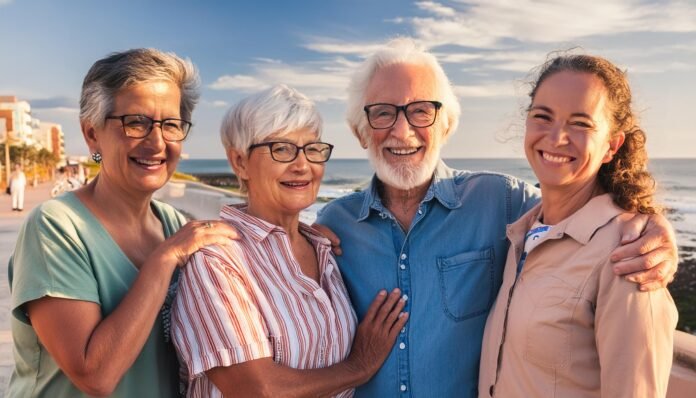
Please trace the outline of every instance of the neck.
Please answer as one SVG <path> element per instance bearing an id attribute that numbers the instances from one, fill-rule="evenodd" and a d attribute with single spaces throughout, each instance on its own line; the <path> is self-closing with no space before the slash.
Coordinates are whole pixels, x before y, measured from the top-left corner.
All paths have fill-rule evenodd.
<path id="1" fill-rule="evenodd" d="M 543 223 L 550 225 L 554 225 L 569 217 L 585 205 L 593 198 L 603 193 L 603 191 L 596 180 L 591 183 L 586 184 L 581 187 L 577 188 L 559 189 L 547 187 L 541 184 Z"/>
<path id="2" fill-rule="evenodd" d="M 249 197 L 247 209 L 247 214 L 258 218 L 272 224 L 283 228 L 292 240 L 299 235 L 299 213 L 295 213 L 289 214 L 277 209 L 269 209 L 263 206 L 256 205 L 256 202 Z"/>
<path id="3" fill-rule="evenodd" d="M 142 222 L 151 212 L 150 205 L 152 193 L 134 193 L 125 191 L 116 186 L 109 184 L 98 174 L 87 186 L 76 191 L 76 195 L 80 198 L 95 204 L 94 208 L 98 209 L 100 217 L 111 219 L 117 218 L 122 222 L 124 221 L 129 223 Z"/>
<path id="4" fill-rule="evenodd" d="M 429 180 L 422 184 L 407 190 L 397 188 L 380 182 L 379 187 L 379 193 L 383 203 L 392 213 L 397 219 L 402 226 L 406 229 L 410 226 L 412 221 L 415 216 L 419 203 L 421 203 L 426 194 L 432 180 Z"/>

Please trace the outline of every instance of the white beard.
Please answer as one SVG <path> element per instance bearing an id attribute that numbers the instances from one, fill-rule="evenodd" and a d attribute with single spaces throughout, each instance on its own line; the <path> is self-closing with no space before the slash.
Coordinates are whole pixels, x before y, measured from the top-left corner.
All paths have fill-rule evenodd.
<path id="1" fill-rule="evenodd" d="M 402 190 L 409 190 L 427 183 L 432 177 L 440 159 L 440 144 L 438 139 L 437 142 L 431 142 L 432 147 L 424 156 L 422 160 L 419 164 L 415 165 L 405 162 L 399 162 L 392 165 L 383 158 L 383 148 L 389 144 L 388 142 L 383 143 L 380 148 L 375 148 L 372 144 L 368 149 L 368 158 L 374 169 L 376 174 L 380 181 L 392 187 Z"/>

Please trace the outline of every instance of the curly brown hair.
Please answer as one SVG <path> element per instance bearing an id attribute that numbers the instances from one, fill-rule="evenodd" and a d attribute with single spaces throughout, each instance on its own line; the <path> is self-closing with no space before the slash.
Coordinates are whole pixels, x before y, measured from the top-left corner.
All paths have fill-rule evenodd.
<path id="1" fill-rule="evenodd" d="M 602 189 L 612 195 L 615 203 L 624 210 L 646 214 L 654 214 L 660 211 L 660 207 L 655 203 L 654 196 L 656 188 L 655 180 L 647 170 L 646 134 L 638 124 L 638 120 L 632 107 L 632 96 L 630 86 L 625 72 L 606 59 L 596 56 L 575 54 L 556 56 L 540 66 L 537 77 L 533 82 L 529 95 L 533 102 L 538 88 L 546 78 L 563 71 L 589 73 L 599 78 L 606 88 L 613 134 L 623 131 L 625 135 L 625 141 L 614 155 L 611 161 L 602 165 L 598 172 L 598 180 Z"/>

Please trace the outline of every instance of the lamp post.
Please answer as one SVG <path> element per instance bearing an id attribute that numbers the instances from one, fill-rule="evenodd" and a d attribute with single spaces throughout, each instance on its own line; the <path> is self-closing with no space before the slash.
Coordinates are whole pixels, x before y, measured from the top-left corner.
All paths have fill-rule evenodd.
<path id="1" fill-rule="evenodd" d="M 10 152 L 9 148 L 10 138 L 10 133 L 7 129 L 6 124 L 6 118 L 0 118 L 0 137 L 2 137 L 4 142 L 5 152 L 5 162 L 6 180 L 9 187 L 10 176 L 11 172 L 10 161 Z"/>

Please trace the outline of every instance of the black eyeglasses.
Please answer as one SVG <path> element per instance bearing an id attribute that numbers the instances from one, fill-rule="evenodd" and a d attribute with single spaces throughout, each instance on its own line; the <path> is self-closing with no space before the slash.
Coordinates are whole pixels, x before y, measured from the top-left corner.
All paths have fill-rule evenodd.
<path id="1" fill-rule="evenodd" d="M 397 120 L 399 111 L 403 112 L 407 121 L 411 126 L 420 128 L 432 126 L 437 118 L 438 110 L 442 107 L 442 103 L 437 101 L 416 101 L 401 106 L 387 103 L 378 103 L 366 105 L 363 109 L 366 113 L 369 124 L 374 129 L 385 129 L 393 127 Z"/>
<path id="2" fill-rule="evenodd" d="M 298 146 L 289 142 L 263 142 L 265 143 L 254 144 L 249 147 L 249 152 L 255 148 L 260 147 L 268 147 L 270 150 L 270 154 L 273 160 L 284 163 L 295 161 L 301 149 L 304 153 L 307 161 L 314 163 L 323 163 L 329 160 L 334 145 L 322 142 L 317 142 L 309 143 L 303 146 Z"/>
<path id="3" fill-rule="evenodd" d="M 153 129 L 155 123 L 159 123 L 162 131 L 164 140 L 169 141 L 183 141 L 186 137 L 190 130 L 192 123 L 185 120 L 173 118 L 169 118 L 161 120 L 154 120 L 146 115 L 134 115 L 106 116 L 105 120 L 113 119 L 120 120 L 122 124 L 123 130 L 126 136 L 133 138 L 144 138 L 148 136 Z"/>

